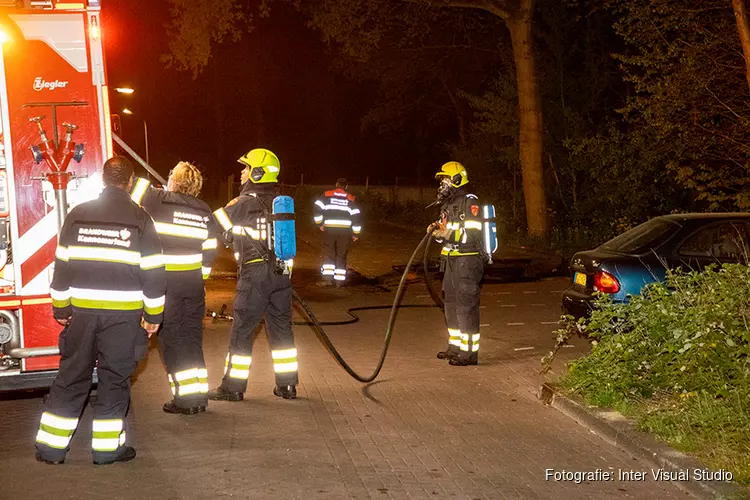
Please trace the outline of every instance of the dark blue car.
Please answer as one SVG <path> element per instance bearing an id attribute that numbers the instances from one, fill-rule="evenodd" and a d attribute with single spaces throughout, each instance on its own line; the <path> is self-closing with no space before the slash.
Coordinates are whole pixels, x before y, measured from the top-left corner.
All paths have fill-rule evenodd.
<path id="1" fill-rule="evenodd" d="M 656 217 L 612 239 L 595 249 L 576 253 L 571 260 L 572 284 L 562 295 L 562 303 L 565 313 L 581 318 L 590 312 L 595 291 L 610 294 L 615 303 L 626 303 L 631 295 L 639 294 L 646 284 L 664 280 L 667 269 L 679 268 L 699 270 L 712 263 L 745 262 L 748 253 L 750 214 L 742 213 L 688 213 Z"/>

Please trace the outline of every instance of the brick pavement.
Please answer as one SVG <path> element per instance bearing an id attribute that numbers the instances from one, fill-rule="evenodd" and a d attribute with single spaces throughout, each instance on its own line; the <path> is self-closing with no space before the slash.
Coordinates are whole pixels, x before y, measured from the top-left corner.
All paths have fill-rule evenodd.
<path id="1" fill-rule="evenodd" d="M 0 498 L 155 499 L 428 499 L 532 499 L 685 498 L 673 485 L 650 482 L 549 482 L 544 479 L 545 468 L 574 471 L 644 469 L 640 464 L 536 399 L 538 357 L 512 347 L 531 342 L 536 334 L 523 334 L 504 323 L 506 311 L 490 306 L 483 310 L 482 364 L 475 367 L 451 367 L 433 356 L 445 343 L 444 325 L 438 309 L 405 309 L 400 312 L 388 359 L 378 380 L 369 386 L 355 382 L 334 362 L 308 326 L 295 327 L 301 367 L 298 400 L 287 401 L 274 397 L 271 361 L 264 335 L 258 336 L 247 399 L 242 403 L 212 402 L 207 413 L 189 417 L 163 414 L 160 405 L 170 397 L 157 349 L 152 349 L 134 384 L 128 435 L 138 450 L 138 458 L 130 463 L 94 468 L 89 453 L 91 416 L 87 410 L 65 466 L 52 467 L 33 461 L 33 441 L 41 405 L 39 394 L 15 400 L 0 400 L 3 430 L 0 458 Z M 322 320 L 345 319 L 345 307 L 388 304 L 393 294 L 371 285 L 320 290 L 312 286 L 318 264 L 315 249 L 302 244 L 294 277 L 295 285 Z M 358 324 L 326 328 L 337 347 L 354 368 L 368 374 L 379 354 L 388 311 L 363 311 Z M 206 321 L 205 348 L 211 386 L 220 381 L 228 335 L 228 323 Z M 364 239 L 352 251 L 352 264 L 367 272 L 389 271 L 391 263 L 404 264 L 407 256 L 374 259 L 371 253 L 379 243 Z M 222 303 L 231 304 L 233 282 L 229 280 L 210 281 L 208 307 L 218 309 Z M 494 284 L 486 286 L 482 303 L 489 304 L 521 289 L 518 284 Z M 420 285 L 409 289 L 407 303 L 427 303 L 426 290 Z"/>

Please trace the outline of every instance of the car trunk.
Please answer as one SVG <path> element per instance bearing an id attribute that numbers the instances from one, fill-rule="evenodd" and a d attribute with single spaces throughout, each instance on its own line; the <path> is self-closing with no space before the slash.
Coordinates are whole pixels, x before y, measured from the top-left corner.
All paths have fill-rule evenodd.
<path id="1" fill-rule="evenodd" d="M 571 260 L 570 269 L 573 274 L 573 289 L 580 293 L 593 294 L 594 290 L 594 276 L 601 268 L 603 264 L 622 257 L 622 255 L 604 250 L 598 249 L 576 253 Z"/>

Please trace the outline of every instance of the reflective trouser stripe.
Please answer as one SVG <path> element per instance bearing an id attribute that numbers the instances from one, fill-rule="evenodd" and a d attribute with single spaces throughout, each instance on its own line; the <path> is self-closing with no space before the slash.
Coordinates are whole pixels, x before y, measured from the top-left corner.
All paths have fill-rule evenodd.
<path id="1" fill-rule="evenodd" d="M 275 350 L 272 351 L 272 355 L 275 373 L 279 374 L 290 373 L 298 371 L 297 350 L 296 348 L 289 348 L 291 349 Z"/>
<path id="2" fill-rule="evenodd" d="M 449 344 L 460 348 L 461 344 L 461 335 L 460 330 L 456 329 L 452 329 L 448 328 L 449 336 Z"/>
<path id="3" fill-rule="evenodd" d="M 181 371 L 175 373 L 174 378 L 170 373 L 168 376 L 173 396 L 186 396 L 194 394 L 203 394 L 208 392 L 207 371 L 205 368 L 194 368 Z"/>
<path id="4" fill-rule="evenodd" d="M 339 281 L 343 281 L 346 280 L 346 273 L 347 273 L 346 269 L 335 269 L 334 272 L 334 279 Z"/>
<path id="5" fill-rule="evenodd" d="M 228 372 L 230 378 L 243 380 L 247 380 L 249 376 L 249 371 L 252 359 L 251 356 L 246 356 L 227 354 L 225 365 L 225 376 Z"/>
<path id="6" fill-rule="evenodd" d="M 122 419 L 104 419 L 102 420 L 94 420 L 92 428 L 92 447 L 94 451 L 115 451 L 121 446 L 125 444 L 126 436 L 124 429 L 124 424 Z"/>
<path id="7" fill-rule="evenodd" d="M 61 417 L 48 412 L 44 412 L 41 417 L 39 430 L 36 437 L 36 441 L 56 449 L 66 449 L 78 424 L 78 418 L 71 418 Z"/>
<path id="8" fill-rule="evenodd" d="M 335 272 L 335 266 L 332 264 L 323 264 L 321 268 L 321 274 L 324 276 L 334 276 Z"/>
<path id="9" fill-rule="evenodd" d="M 460 348 L 462 351 L 469 352 L 469 340 L 471 339 L 472 343 L 472 347 L 471 352 L 478 352 L 479 348 L 479 344 L 480 334 L 469 334 L 461 333 L 460 335 L 461 339 L 460 344 Z"/>

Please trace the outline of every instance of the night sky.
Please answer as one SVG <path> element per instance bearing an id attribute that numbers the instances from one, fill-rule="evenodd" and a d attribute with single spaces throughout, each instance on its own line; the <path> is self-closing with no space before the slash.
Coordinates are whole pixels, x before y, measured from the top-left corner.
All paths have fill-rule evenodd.
<path id="1" fill-rule="evenodd" d="M 282 181 L 297 184 L 304 173 L 304 183 L 333 183 L 338 176 L 345 176 L 353 183 L 363 183 L 368 175 L 371 183 L 393 184 L 396 175 L 406 177 L 413 175 L 414 151 L 407 132 L 385 136 L 361 130 L 360 121 L 373 99 L 373 86 L 348 80 L 331 68 L 332 56 L 316 32 L 306 27 L 301 16 L 289 7 L 276 3 L 270 19 L 259 20 L 256 30 L 237 43 L 226 43 L 218 48 L 208 68 L 194 81 L 191 74 L 166 68 L 159 58 L 167 49 L 165 25 L 170 21 L 167 1 L 106 0 L 103 4 L 104 38 L 110 88 L 132 86 L 137 92 L 129 97 L 111 92 L 113 114 L 126 106 L 134 111 L 134 116 L 122 116 L 124 139 L 140 154 L 144 153 L 143 118 L 148 125 L 151 164 L 164 175 L 179 160 L 194 161 L 207 175 L 206 195 L 217 188 L 219 178 L 240 171 L 235 159 L 254 147 L 266 147 L 275 152 L 282 161 Z M 217 115 L 222 117 L 223 130 L 217 128 Z"/>

